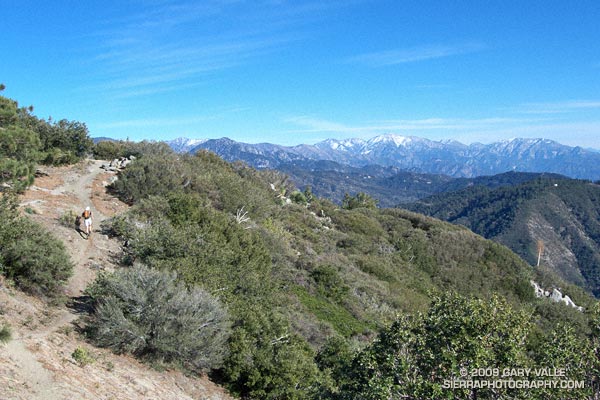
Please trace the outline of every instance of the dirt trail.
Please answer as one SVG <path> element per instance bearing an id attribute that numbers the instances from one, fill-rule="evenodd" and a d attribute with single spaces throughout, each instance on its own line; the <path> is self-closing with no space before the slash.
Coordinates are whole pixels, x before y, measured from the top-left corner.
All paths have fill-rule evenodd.
<path id="1" fill-rule="evenodd" d="M 55 400 L 68 399 L 202 399 L 230 399 L 223 389 L 211 383 L 208 379 L 187 377 L 178 372 L 159 373 L 128 357 L 117 356 L 105 350 L 93 348 L 74 333 L 74 322 L 80 317 L 73 308 L 54 307 L 2 284 L 0 279 L 0 316 L 13 327 L 13 338 L 8 344 L 0 347 L 0 400 L 11 399 Z M 119 252 L 119 244 L 99 232 L 100 221 L 124 210 L 128 207 L 106 193 L 104 188 L 114 172 L 109 174 L 100 168 L 102 161 L 86 161 L 76 166 L 49 168 L 21 198 L 21 208 L 63 241 L 74 265 L 74 272 L 65 289 L 66 296 L 78 298 L 100 270 L 114 270 L 114 260 Z M 64 226 L 59 218 L 69 212 L 80 215 L 86 206 L 90 206 L 93 214 L 93 232 L 89 239 L 75 229 L 75 225 Z M 76 348 L 82 348 L 89 352 L 92 362 L 82 367 L 71 355 Z"/>
<path id="2" fill-rule="evenodd" d="M 10 359 L 20 366 L 21 378 L 27 385 L 28 393 L 28 398 L 34 400 L 59 400 L 65 397 L 59 387 L 55 386 L 53 378 L 50 372 L 44 368 L 42 365 L 26 347 L 21 338 L 16 338 L 7 344 L 4 350 Z M 17 379 L 13 382 L 19 382 Z"/>
<path id="3" fill-rule="evenodd" d="M 20 367 L 18 373 L 22 381 L 26 383 L 27 393 L 27 398 L 36 399 L 63 399 L 64 395 L 59 387 L 54 384 L 53 376 L 38 360 L 26 345 L 33 339 L 38 341 L 43 340 L 50 334 L 60 328 L 71 324 L 79 316 L 71 309 L 63 308 L 56 311 L 52 318 L 33 332 L 17 332 L 13 340 L 8 343 L 4 349 L 6 355 Z M 103 171 L 99 168 L 102 162 L 98 161 L 91 161 L 83 165 L 78 169 L 63 175 L 64 184 L 51 188 L 39 186 L 35 186 L 25 194 L 23 205 L 36 205 L 35 213 L 38 221 L 44 224 L 50 231 L 59 232 L 63 230 L 59 224 L 57 216 L 52 214 L 51 210 L 57 205 L 53 197 L 58 197 L 63 206 L 82 210 L 89 204 L 97 222 L 106 217 L 91 204 L 93 180 Z M 90 271 L 89 262 L 98 256 L 98 248 L 94 244 L 94 236 L 88 240 L 73 240 L 73 231 L 66 242 L 68 251 L 75 266 L 73 275 L 66 286 L 66 294 L 71 297 L 80 296 L 85 287 L 94 279 L 95 275 L 94 271 Z M 64 198 L 72 200 L 64 202 Z M 59 173 L 60 169 L 53 170 Z M 96 241 L 102 241 L 101 237 Z"/>
<path id="4" fill-rule="evenodd" d="M 65 183 L 54 190 L 77 200 L 71 203 L 72 210 L 79 216 L 86 207 L 90 206 L 93 217 L 93 227 L 94 233 L 83 241 L 76 238 L 68 241 L 68 248 L 75 266 L 74 273 L 67 286 L 67 295 L 72 296 L 79 296 L 85 288 L 95 277 L 95 272 L 90 269 L 94 260 L 102 259 L 106 262 L 112 264 L 105 256 L 110 253 L 112 244 L 112 251 L 118 251 L 110 240 L 97 232 L 101 221 L 108 217 L 94 205 L 92 193 L 94 181 L 103 170 L 99 168 L 103 161 L 90 161 L 81 174 L 68 174 L 65 178 Z M 106 267 L 96 263 L 96 268 Z M 84 239 L 81 234 L 79 239 Z"/>

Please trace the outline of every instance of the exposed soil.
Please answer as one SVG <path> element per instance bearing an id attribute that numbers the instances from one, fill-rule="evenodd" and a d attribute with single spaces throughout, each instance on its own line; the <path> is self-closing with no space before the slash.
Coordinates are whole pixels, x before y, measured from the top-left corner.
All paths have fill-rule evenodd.
<path id="1" fill-rule="evenodd" d="M 54 400 L 75 399 L 232 399 L 225 390 L 204 377 L 188 377 L 177 371 L 156 371 L 130 357 L 116 355 L 107 350 L 95 348 L 84 341 L 76 331 L 79 316 L 77 307 L 53 306 L 16 290 L 0 278 L 0 320 L 9 323 L 12 328 L 12 340 L 4 346 L 0 345 L 0 399 Z M 112 271 L 117 267 L 114 262 L 120 251 L 119 243 L 101 234 L 99 226 L 102 220 L 127 209 L 127 205 L 107 193 L 105 187 L 116 174 L 100 169 L 101 161 L 86 161 L 74 166 L 46 168 L 30 189 L 21 197 L 21 209 L 33 219 L 42 224 L 63 241 L 74 265 L 74 274 L 66 286 L 64 293 L 74 301 L 79 296 L 100 270 Z M 81 215 L 86 206 L 90 206 L 93 214 L 93 233 L 89 238 L 75 227 L 75 221 L 60 222 L 64 214 Z M 89 363 L 82 365 L 72 355 L 77 348 L 84 349 L 89 355 Z"/>

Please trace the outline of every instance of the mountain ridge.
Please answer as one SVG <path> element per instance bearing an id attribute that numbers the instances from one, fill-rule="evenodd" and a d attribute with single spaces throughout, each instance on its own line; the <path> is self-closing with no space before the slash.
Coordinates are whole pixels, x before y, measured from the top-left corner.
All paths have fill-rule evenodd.
<path id="1" fill-rule="evenodd" d="M 586 288 L 597 296 L 600 296 L 600 231 L 598 203 L 600 199 L 600 184 L 557 176 L 541 176 L 516 185 L 493 188 L 474 186 L 431 196 L 410 204 L 403 204 L 402 207 L 417 212 L 454 223 L 464 225 L 476 233 L 505 245 L 534 266 L 538 256 L 539 243 L 544 243 L 540 261 L 565 279 Z"/>
<path id="2" fill-rule="evenodd" d="M 367 139 L 327 139 L 312 145 L 304 144 L 292 146 L 286 146 L 268 143 L 253 144 L 240 142 L 227 138 L 201 140 L 196 146 L 188 145 L 183 147 L 175 141 L 166 141 L 175 151 L 195 153 L 200 150 L 212 151 L 228 161 L 243 161 L 256 168 L 263 169 L 276 169 L 284 163 L 320 160 L 332 161 L 354 167 L 362 167 L 372 164 L 388 167 L 394 167 L 415 172 L 448 175 L 454 177 L 472 177 L 484 175 L 492 175 L 509 171 L 558 173 L 572 178 L 596 180 L 600 178 L 600 153 L 577 147 L 568 146 L 549 139 L 537 138 L 533 139 L 519 138 L 500 141 L 488 144 L 474 143 L 467 145 L 454 140 L 436 141 L 418 137 L 387 134 Z"/>

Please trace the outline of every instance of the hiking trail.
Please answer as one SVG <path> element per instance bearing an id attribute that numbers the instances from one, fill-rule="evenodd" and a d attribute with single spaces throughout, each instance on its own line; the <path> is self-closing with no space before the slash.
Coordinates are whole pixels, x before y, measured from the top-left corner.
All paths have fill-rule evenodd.
<path id="1" fill-rule="evenodd" d="M 12 327 L 12 340 L 4 346 L 0 345 L 0 399 L 60 400 L 65 399 L 144 399 L 149 398 L 172 399 L 231 399 L 226 392 L 205 378 L 190 378 L 177 371 L 157 372 L 127 356 L 117 356 L 107 350 L 95 348 L 87 343 L 75 332 L 80 314 L 75 306 L 52 306 L 5 285 L 0 280 L 0 314 Z M 72 302 L 78 298 L 101 270 L 114 271 L 120 251 L 120 243 L 100 233 L 100 222 L 129 207 L 106 192 L 105 187 L 116 174 L 99 168 L 106 161 L 86 160 L 76 165 L 64 167 L 47 167 L 20 199 L 21 209 L 33 219 L 62 240 L 74 266 L 73 274 L 65 286 L 65 294 Z M 86 206 L 90 206 L 93 214 L 93 233 L 89 238 L 76 230 L 75 223 L 69 224 L 65 215 L 81 215 Z M 81 366 L 72 356 L 74 349 L 82 348 L 90 354 L 93 362 Z"/>

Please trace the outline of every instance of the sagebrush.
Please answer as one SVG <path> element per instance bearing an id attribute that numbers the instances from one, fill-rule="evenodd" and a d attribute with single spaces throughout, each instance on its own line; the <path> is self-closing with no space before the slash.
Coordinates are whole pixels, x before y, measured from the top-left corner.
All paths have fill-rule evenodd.
<path id="1" fill-rule="evenodd" d="M 94 343 L 102 347 L 107 347 L 118 353 L 129 353 L 145 359 L 179 365 L 191 370 L 200 371 L 220 366 L 226 353 L 226 342 L 230 333 L 230 326 L 227 312 L 218 300 L 200 288 L 194 287 L 188 288 L 178 280 L 176 273 L 160 271 L 141 265 L 130 267 L 109 275 L 102 275 L 87 289 L 96 306 L 87 326 L 87 332 Z"/>

